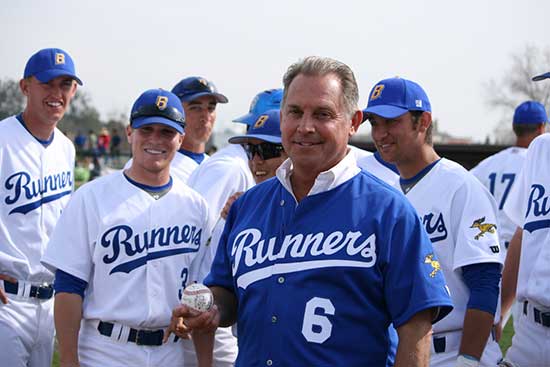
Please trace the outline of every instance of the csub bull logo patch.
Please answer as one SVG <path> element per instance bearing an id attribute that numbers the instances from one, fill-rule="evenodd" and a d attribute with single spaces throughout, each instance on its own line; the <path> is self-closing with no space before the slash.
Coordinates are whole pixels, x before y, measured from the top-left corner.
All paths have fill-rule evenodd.
<path id="1" fill-rule="evenodd" d="M 429 254 L 431 255 L 427 255 L 424 260 L 424 263 L 429 264 L 430 264 L 433 269 L 429 275 L 430 277 L 434 278 L 437 273 L 437 272 L 441 270 L 441 266 L 439 262 L 439 261 L 432 259 L 434 258 L 434 254 Z"/>
<path id="2" fill-rule="evenodd" d="M 484 223 L 485 221 L 485 216 L 474 221 L 470 228 L 478 228 L 480 232 L 474 237 L 477 241 L 481 236 L 482 238 L 485 233 L 491 233 L 491 234 L 495 233 L 495 231 L 497 227 L 495 224 L 489 223 Z"/>

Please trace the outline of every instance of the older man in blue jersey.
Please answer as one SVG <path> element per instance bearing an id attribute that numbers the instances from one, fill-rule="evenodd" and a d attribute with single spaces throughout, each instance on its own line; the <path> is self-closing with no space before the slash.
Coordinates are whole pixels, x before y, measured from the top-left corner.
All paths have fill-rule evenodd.
<path id="1" fill-rule="evenodd" d="M 362 122 L 362 112 L 357 108 L 358 90 L 353 72 L 345 64 L 328 58 L 308 57 L 290 67 L 284 77 L 284 96 L 281 111 L 282 144 L 289 157 L 277 171 L 276 176 L 250 189 L 233 204 L 210 273 L 205 282 L 214 293 L 216 307 L 198 316 L 184 306 L 174 309 L 173 330 L 186 329 L 177 323 L 182 316 L 188 329 L 212 329 L 219 325 L 226 326 L 237 322 L 239 339 L 237 366 L 385 366 L 391 343 L 387 328 L 392 321 L 400 335 L 395 366 L 427 366 L 429 358 L 431 323 L 445 316 L 451 310 L 451 302 L 429 240 L 415 211 L 400 193 L 357 167 L 353 154 L 349 154 L 348 141 Z"/>

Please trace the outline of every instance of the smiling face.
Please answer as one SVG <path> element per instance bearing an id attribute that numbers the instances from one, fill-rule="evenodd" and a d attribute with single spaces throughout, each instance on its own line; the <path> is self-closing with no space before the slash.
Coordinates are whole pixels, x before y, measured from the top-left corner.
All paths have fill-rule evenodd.
<path id="1" fill-rule="evenodd" d="M 163 124 L 151 124 L 134 129 L 128 126 L 127 131 L 128 141 L 131 145 L 133 158 L 132 165 L 128 171 L 129 176 L 136 181 L 145 184 L 155 186 L 167 183 L 169 179 L 169 169 L 170 163 L 182 142 L 183 136 L 174 129 Z"/>
<path id="2" fill-rule="evenodd" d="M 41 126 L 53 129 L 56 125 L 63 117 L 76 91 L 77 87 L 76 82 L 69 77 L 61 76 L 53 79 L 44 84 L 34 77 L 25 78 L 20 81 L 20 86 L 22 93 L 27 97 L 27 104 L 24 113 L 25 124 L 28 124 L 30 129 Z"/>
<path id="3" fill-rule="evenodd" d="M 282 142 L 286 152 L 293 162 L 294 169 L 298 172 L 315 177 L 320 173 L 331 168 L 343 159 L 346 154 L 349 138 L 356 132 L 361 120 L 361 113 L 357 110 L 351 117 L 346 110 L 344 103 L 340 81 L 335 74 L 319 75 L 308 75 L 300 74 L 291 81 L 281 112 L 281 120 Z"/>
<path id="4" fill-rule="evenodd" d="M 413 165 L 419 160 L 421 156 L 420 151 L 425 144 L 425 134 L 429 125 L 428 121 L 429 113 L 425 111 L 418 122 L 414 123 L 412 114 L 408 112 L 400 116 L 392 119 L 387 119 L 377 115 L 373 115 L 369 116 L 369 121 L 371 125 L 371 134 L 376 147 L 382 158 L 387 162 L 396 164 L 398 168 Z"/>
<path id="5" fill-rule="evenodd" d="M 258 153 L 254 154 L 253 158 L 248 160 L 249 167 L 255 180 L 256 184 L 263 182 L 270 178 L 275 176 L 277 168 L 282 164 L 287 157 L 286 153 L 283 151 L 281 151 L 281 156 L 268 159 L 262 159 Z M 246 144 L 257 145 L 264 143 L 264 141 L 257 139 L 249 139 Z"/>

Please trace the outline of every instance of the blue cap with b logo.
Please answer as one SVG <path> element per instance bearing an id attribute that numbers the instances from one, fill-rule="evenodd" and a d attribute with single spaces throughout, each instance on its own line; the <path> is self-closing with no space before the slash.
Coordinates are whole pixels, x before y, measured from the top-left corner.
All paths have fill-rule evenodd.
<path id="1" fill-rule="evenodd" d="M 253 100 L 250 106 L 249 113 L 233 120 L 235 122 L 243 123 L 250 126 L 254 124 L 257 120 L 258 116 L 269 110 L 276 109 L 280 109 L 281 104 L 283 97 L 283 89 L 271 89 L 260 92 L 256 95 Z"/>
<path id="2" fill-rule="evenodd" d="M 246 135 L 240 135 L 232 137 L 228 140 L 229 143 L 236 144 L 244 143 L 251 139 L 256 139 L 271 143 L 281 144 L 280 114 L 280 109 L 273 109 L 264 112 L 264 113 L 257 116 L 255 123 L 251 125 Z"/>
<path id="3" fill-rule="evenodd" d="M 69 54 L 62 50 L 57 48 L 46 48 L 48 49 L 43 49 L 31 56 L 26 65 L 24 72 L 24 79 L 33 76 L 41 82 L 46 83 L 55 78 L 61 76 L 67 76 L 75 80 L 78 84 L 82 85 L 82 81 L 76 76 L 74 63 Z"/>
<path id="4" fill-rule="evenodd" d="M 371 91 L 367 107 L 364 111 L 364 121 L 369 114 L 377 115 L 387 119 L 392 119 L 400 116 L 409 111 L 426 111 L 431 112 L 431 105 L 427 95 L 420 85 L 412 81 L 402 78 L 396 77 L 383 80 L 377 83 Z"/>
<path id="5" fill-rule="evenodd" d="M 168 91 L 161 89 L 150 89 L 141 94 L 135 102 L 131 110 L 130 123 L 133 128 L 139 128 L 146 125 L 157 124 L 163 124 L 177 130 L 180 134 L 184 134 L 185 119 L 182 105 L 178 97 L 174 94 Z"/>
<path id="6" fill-rule="evenodd" d="M 527 101 L 520 104 L 515 110 L 513 120 L 513 124 L 539 124 L 548 122 L 547 114 L 545 108 L 541 103 L 534 101 Z"/>
<path id="7" fill-rule="evenodd" d="M 195 76 L 191 76 L 183 79 L 172 88 L 172 92 L 179 97 L 182 102 L 189 102 L 194 100 L 203 96 L 213 96 L 218 103 L 227 103 L 228 101 L 227 97 L 219 92 L 213 82 L 201 77 Z"/>

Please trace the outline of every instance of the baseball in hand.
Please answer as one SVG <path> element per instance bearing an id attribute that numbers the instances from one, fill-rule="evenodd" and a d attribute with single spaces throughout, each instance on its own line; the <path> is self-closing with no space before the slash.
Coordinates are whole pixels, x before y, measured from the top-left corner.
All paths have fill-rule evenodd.
<path id="1" fill-rule="evenodd" d="M 191 308 L 200 312 L 204 312 L 209 310 L 213 304 L 213 295 L 209 288 L 202 284 L 198 283 L 194 283 L 189 285 L 184 289 L 181 301 L 181 303 Z"/>

